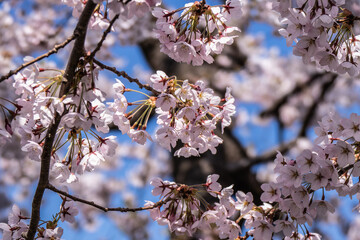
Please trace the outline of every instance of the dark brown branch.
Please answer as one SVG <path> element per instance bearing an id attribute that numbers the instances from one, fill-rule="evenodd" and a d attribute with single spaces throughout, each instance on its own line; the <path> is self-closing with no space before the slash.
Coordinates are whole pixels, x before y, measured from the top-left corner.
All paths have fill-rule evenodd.
<path id="1" fill-rule="evenodd" d="M 117 16 L 116 14 L 112 20 L 111 20 L 109 25 L 107 29 L 104 32 L 101 39 L 98 43 L 96 47 L 91 53 L 89 57 L 89 59 L 93 59 L 98 51 L 99 51 L 102 46 L 102 45 L 105 40 L 107 36 L 111 31 L 111 29 L 116 20 L 119 18 L 119 14 L 117 14 Z"/>
<path id="2" fill-rule="evenodd" d="M 283 153 L 287 151 L 296 144 L 296 139 L 307 136 L 306 135 L 306 131 L 310 124 L 312 119 L 312 117 L 315 113 L 318 106 L 324 99 L 326 95 L 326 94 L 334 84 L 337 77 L 337 75 L 332 73 L 327 73 L 327 75 L 323 75 L 323 76 L 327 76 L 330 78 L 327 82 L 322 76 L 321 79 L 325 81 L 322 84 L 321 92 L 319 96 L 316 100 L 314 100 L 312 105 L 309 108 L 303 120 L 303 123 L 297 137 L 289 143 L 282 145 L 275 150 L 272 150 L 260 156 L 256 157 L 252 159 L 251 160 L 250 166 L 253 166 L 257 164 L 262 163 L 268 162 L 272 160 L 276 157 L 277 151 L 279 151 Z"/>
<path id="3" fill-rule="evenodd" d="M 224 134 L 226 134 L 233 142 L 236 146 L 239 151 L 242 155 L 243 158 L 249 158 L 249 155 L 246 149 L 242 144 L 240 140 L 234 135 L 234 130 L 230 128 L 225 128 Z"/>
<path id="4" fill-rule="evenodd" d="M 144 84 L 140 83 L 140 80 L 131 77 L 124 71 L 118 71 L 115 67 L 111 67 L 106 65 L 95 59 L 93 59 L 94 63 L 98 65 L 100 68 L 108 70 L 116 74 L 117 76 L 122 77 L 126 79 L 130 82 L 132 82 L 136 83 L 139 87 L 139 88 L 143 89 L 143 88 L 147 90 L 152 92 L 152 93 L 157 96 L 161 93 L 151 87 L 147 84 Z"/>
<path id="5" fill-rule="evenodd" d="M 68 92 L 74 81 L 75 72 L 78 65 L 79 59 L 85 55 L 85 51 L 84 47 L 86 34 L 89 21 L 96 6 L 96 4 L 91 0 L 87 2 L 87 3 L 80 17 L 76 27 L 73 34 L 79 35 L 75 42 L 70 56 L 67 65 L 64 76 L 65 80 L 65 84 L 62 84 L 59 96 L 63 96 L 64 94 Z"/>
<path id="6" fill-rule="evenodd" d="M 262 163 L 267 163 L 265 162 L 273 161 L 276 157 L 278 151 L 282 153 L 284 153 L 291 149 L 293 147 L 294 147 L 297 141 L 297 139 L 295 139 L 287 143 L 281 145 L 277 147 L 273 150 L 271 150 L 259 156 L 253 157 L 255 158 L 250 159 L 250 163 L 249 167 Z"/>
<path id="7" fill-rule="evenodd" d="M 1 82 L 9 78 L 13 75 L 18 73 L 20 71 L 26 67 L 35 63 L 43 59 L 48 57 L 53 54 L 58 52 L 61 48 L 63 48 L 73 40 L 78 37 L 78 34 L 74 33 L 73 35 L 68 38 L 63 42 L 59 44 L 54 46 L 55 47 L 46 53 L 28 62 L 23 64 L 14 70 L 9 71 L 6 75 L 0 77 L 0 82 Z"/>
<path id="8" fill-rule="evenodd" d="M 305 137 L 306 135 L 306 131 L 309 126 L 312 119 L 312 117 L 316 112 L 316 110 L 321 102 L 324 100 L 326 94 L 331 88 L 333 86 L 338 75 L 333 73 L 330 73 L 327 75 L 330 79 L 326 81 L 323 79 L 325 82 L 322 83 L 322 86 L 320 95 L 316 100 L 315 98 L 312 104 L 308 110 L 303 120 L 303 123 L 298 135 L 298 137 Z"/>
<path id="9" fill-rule="evenodd" d="M 339 177 L 354 167 L 354 164 L 350 164 L 342 168 L 339 168 L 338 173 L 338 175 Z"/>
<path id="10" fill-rule="evenodd" d="M 51 156 L 56 132 L 62 116 L 56 112 L 53 122 L 50 125 L 47 132 L 44 143 L 43 150 L 41 157 L 41 167 L 39 180 L 32 204 L 32 210 L 29 228 L 25 238 L 28 240 L 33 240 L 35 236 L 40 218 L 40 209 L 43 196 L 45 190 L 48 185 L 49 179 L 49 172 Z M 74 31 L 74 36 L 78 36 L 74 44 L 67 66 L 64 76 L 65 76 L 67 81 L 63 82 L 61 88 L 59 96 L 62 96 L 67 93 L 71 86 L 75 75 L 75 71 L 80 59 L 83 55 L 84 45 L 88 23 L 96 6 L 96 4 L 91 0 L 89 0 L 86 5 L 79 19 L 79 21 Z"/>
<path id="11" fill-rule="evenodd" d="M 140 211 L 153 209 L 157 207 L 159 207 L 166 203 L 166 201 L 160 201 L 155 203 L 151 206 L 146 207 L 130 208 L 119 207 L 115 208 L 110 208 L 101 206 L 97 204 L 92 201 L 85 200 L 71 195 L 72 194 L 68 194 L 68 193 L 58 189 L 52 185 L 50 184 L 48 184 L 47 188 L 68 198 L 72 199 L 73 201 L 80 202 L 86 204 L 103 211 L 106 212 L 112 211 L 125 212 L 135 212 Z"/>
<path id="12" fill-rule="evenodd" d="M 35 236 L 40 218 L 40 209 L 43 195 L 46 187 L 48 183 L 49 175 L 50 161 L 52 152 L 52 148 L 58 126 L 62 117 L 56 112 L 54 119 L 54 121 L 49 127 L 45 138 L 42 155 L 41 156 L 41 166 L 39 180 L 33 199 L 32 204 L 32 210 L 29 228 L 26 235 L 26 239 L 33 240 Z"/>
<path id="13" fill-rule="evenodd" d="M 307 88 L 311 87 L 312 84 L 316 82 L 316 80 L 322 79 L 322 77 L 326 74 L 322 73 L 317 73 L 312 75 L 308 81 L 304 83 L 300 83 L 295 86 L 293 90 L 283 96 L 274 103 L 273 106 L 263 111 L 258 115 L 261 117 L 268 117 L 274 115 L 276 116 L 279 115 L 279 111 L 282 106 L 287 103 L 289 98 L 303 91 Z"/>

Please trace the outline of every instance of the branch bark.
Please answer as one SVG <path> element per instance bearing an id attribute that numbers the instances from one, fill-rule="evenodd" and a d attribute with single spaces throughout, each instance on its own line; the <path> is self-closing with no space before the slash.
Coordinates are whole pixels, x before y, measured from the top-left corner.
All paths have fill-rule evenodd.
<path id="1" fill-rule="evenodd" d="M 282 106 L 287 103 L 289 99 L 297 94 L 302 92 L 306 89 L 311 87 L 313 84 L 319 80 L 321 80 L 325 73 L 316 73 L 311 76 L 307 82 L 297 84 L 293 89 L 293 90 L 283 96 L 279 99 L 269 108 L 263 111 L 258 115 L 263 118 L 272 116 L 273 115 L 277 116 L 279 115 L 279 111 Z"/>
<path id="2" fill-rule="evenodd" d="M 306 135 L 306 131 L 310 124 L 312 119 L 312 116 L 314 116 L 318 107 L 320 103 L 324 101 L 326 95 L 331 89 L 334 85 L 337 77 L 339 75 L 332 73 L 328 73 L 326 76 L 330 79 L 328 80 L 323 82 L 322 85 L 321 92 L 318 98 L 314 99 L 313 103 L 309 108 L 303 120 L 303 123 L 298 135 L 298 137 L 305 137 Z"/>
<path id="3" fill-rule="evenodd" d="M 42 155 L 41 156 L 41 167 L 39 180 L 32 204 L 32 210 L 29 228 L 25 238 L 28 240 L 33 240 L 35 236 L 40 218 L 40 208 L 44 192 L 49 182 L 49 171 L 53 145 L 57 129 L 62 117 L 56 112 L 53 122 L 49 127 L 45 138 Z M 77 25 L 74 31 L 74 36 L 78 36 L 74 44 L 67 66 L 64 76 L 67 79 L 62 84 L 59 95 L 60 97 L 67 94 L 74 80 L 75 72 L 79 62 L 79 60 L 83 55 L 87 27 L 96 5 L 92 0 L 89 0 L 86 5 L 80 17 Z"/>
<path id="4" fill-rule="evenodd" d="M 73 82 L 73 77 L 74 79 L 76 69 L 78 65 L 79 59 L 85 55 L 85 51 L 84 47 L 87 28 L 89 22 L 96 5 L 92 0 L 87 2 L 87 3 L 80 17 L 77 25 L 74 31 L 74 34 L 80 36 L 76 40 L 73 47 L 65 72 L 64 77 L 66 80 L 64 84 L 62 84 L 59 96 L 66 94 L 70 88 Z"/>
<path id="5" fill-rule="evenodd" d="M 321 86 L 321 91 L 318 97 L 313 99 L 313 103 L 308 109 L 303 119 L 301 127 L 298 134 L 295 139 L 285 144 L 281 145 L 274 150 L 272 150 L 260 156 L 252 158 L 250 162 L 250 167 L 261 163 L 265 163 L 271 161 L 276 157 L 277 151 L 284 153 L 288 151 L 291 147 L 295 146 L 297 139 L 301 138 L 306 136 L 306 131 L 309 127 L 312 120 L 320 103 L 323 102 L 326 96 L 326 93 L 328 93 L 334 85 L 338 75 L 333 73 L 322 74 L 320 78 L 323 82 Z"/>
<path id="6" fill-rule="evenodd" d="M 92 201 L 85 200 L 71 195 L 63 191 L 58 189 L 52 185 L 50 184 L 48 184 L 47 188 L 68 198 L 73 200 L 74 201 L 80 202 L 86 204 L 103 211 L 106 212 L 112 211 L 125 212 L 135 212 L 140 211 L 153 209 L 157 207 L 159 207 L 166 203 L 166 201 L 160 201 L 155 203 L 151 206 L 134 208 L 126 208 L 122 207 L 110 208 L 101 206 L 97 204 Z"/>

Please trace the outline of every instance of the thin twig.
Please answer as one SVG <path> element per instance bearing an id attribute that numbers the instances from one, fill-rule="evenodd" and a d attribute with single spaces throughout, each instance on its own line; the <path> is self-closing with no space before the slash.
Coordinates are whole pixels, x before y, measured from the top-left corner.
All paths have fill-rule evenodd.
<path id="1" fill-rule="evenodd" d="M 117 14 L 117 16 L 116 14 L 112 20 L 111 20 L 109 25 L 107 29 L 104 32 L 101 39 L 98 43 L 96 47 L 91 53 L 89 57 L 89 59 L 93 59 L 95 56 L 95 55 L 100 49 L 107 36 L 111 31 L 111 29 L 116 20 L 119 18 L 119 14 Z"/>
<path id="2" fill-rule="evenodd" d="M 61 48 L 63 48 L 72 41 L 79 36 L 75 32 L 73 35 L 68 38 L 63 42 L 59 44 L 54 46 L 55 47 L 46 53 L 28 62 L 23 64 L 14 70 L 9 71 L 7 74 L 0 77 L 0 82 L 1 82 L 9 78 L 13 75 L 18 73 L 20 71 L 26 67 L 35 63 L 43 59 L 48 57 L 53 54 L 58 52 Z"/>
<path id="3" fill-rule="evenodd" d="M 157 207 L 159 207 L 166 203 L 166 201 L 161 201 L 157 202 L 150 206 L 145 207 L 131 208 L 118 207 L 116 208 L 110 208 L 104 207 L 95 203 L 92 201 L 85 200 L 78 197 L 76 197 L 68 193 L 58 189 L 52 185 L 50 184 L 48 184 L 47 188 L 52 191 L 60 194 L 64 196 L 73 200 L 74 201 L 83 203 L 89 205 L 93 207 L 101 210 L 105 212 L 113 211 L 124 212 L 134 212 L 148 210 L 153 209 Z"/>
<path id="4" fill-rule="evenodd" d="M 138 79 L 130 77 L 125 71 L 118 71 L 115 67 L 111 67 L 106 65 L 95 59 L 93 59 L 93 62 L 103 69 L 109 70 L 110 71 L 114 73 L 118 76 L 120 76 L 126 79 L 130 82 L 133 82 L 137 84 L 141 89 L 143 88 L 154 93 L 157 97 L 161 93 L 151 87 L 147 84 L 142 84 Z"/>

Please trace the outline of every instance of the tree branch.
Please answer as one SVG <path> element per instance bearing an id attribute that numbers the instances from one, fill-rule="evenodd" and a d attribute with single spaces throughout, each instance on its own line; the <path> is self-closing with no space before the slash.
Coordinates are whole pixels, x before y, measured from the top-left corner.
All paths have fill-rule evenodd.
<path id="1" fill-rule="evenodd" d="M 282 153 L 286 152 L 292 148 L 293 147 L 294 147 L 297 141 L 297 138 L 287 143 L 281 145 L 272 150 L 269 151 L 259 156 L 257 156 L 253 158 L 251 158 L 249 162 L 250 162 L 249 167 L 251 167 L 258 164 L 263 163 L 269 162 L 274 160 L 276 156 L 278 151 Z"/>
<path id="2" fill-rule="evenodd" d="M 111 67 L 106 65 L 95 59 L 93 59 L 94 63 L 96 64 L 103 69 L 109 70 L 110 71 L 116 74 L 117 76 L 122 77 L 126 79 L 130 82 L 132 82 L 136 83 L 139 87 L 139 88 L 143 89 L 143 88 L 147 90 L 152 92 L 152 93 L 157 96 L 161 93 L 151 87 L 147 84 L 144 84 L 140 83 L 140 80 L 131 77 L 124 71 L 118 71 L 115 67 Z"/>
<path id="3" fill-rule="evenodd" d="M 33 240 L 35 236 L 40 218 L 40 209 L 43 196 L 45 190 L 48 185 L 49 179 L 49 173 L 50 163 L 54 139 L 55 139 L 56 132 L 62 116 L 56 112 L 53 122 L 50 125 L 47 132 L 44 143 L 43 150 L 41 157 L 41 167 L 39 180 L 32 204 L 32 210 L 29 228 L 25 238 L 28 240 Z M 62 84 L 59 96 L 62 96 L 67 93 L 71 86 L 75 75 L 75 71 L 80 58 L 83 54 L 84 45 L 88 23 L 96 6 L 96 4 L 91 0 L 89 0 L 86 5 L 79 19 L 79 21 L 74 31 L 74 36 L 78 36 L 74 44 L 67 66 L 64 76 L 67 79 Z"/>
<path id="4" fill-rule="evenodd" d="M 279 113 L 280 108 L 287 102 L 289 98 L 301 92 L 307 88 L 309 88 L 312 84 L 316 82 L 315 80 L 321 79 L 325 74 L 326 73 L 315 73 L 317 74 L 313 74 L 307 82 L 298 84 L 288 93 L 283 96 L 274 103 L 273 106 L 263 111 L 258 115 L 261 117 L 268 117 L 272 115 L 278 115 Z"/>
<path id="5" fill-rule="evenodd" d="M 63 42 L 59 44 L 54 46 L 55 47 L 46 53 L 34 59 L 33 60 L 23 64 L 14 70 L 9 71 L 7 74 L 0 77 L 0 82 L 1 82 L 9 78 L 13 75 L 18 73 L 20 71 L 26 67 L 35 63 L 43 59 L 48 57 L 53 54 L 58 52 L 61 48 L 63 48 L 73 40 L 78 37 L 78 34 L 74 33 L 73 35 L 68 38 Z"/>
<path id="6" fill-rule="evenodd" d="M 74 201 L 83 203 L 89 205 L 93 207 L 101 210 L 105 212 L 113 211 L 126 212 L 135 212 L 140 211 L 153 209 L 157 207 L 159 207 L 166 203 L 168 201 L 161 201 L 154 203 L 154 205 L 146 207 L 130 208 L 119 207 L 115 208 L 110 208 L 101 206 L 97 204 L 92 201 L 85 200 L 71 195 L 72 194 L 68 194 L 68 193 L 58 189 L 52 185 L 50 184 L 48 184 L 47 188 L 52 191 L 60 194 L 73 200 Z"/>
<path id="7" fill-rule="evenodd" d="M 234 130 L 230 128 L 225 128 L 224 130 L 224 134 L 226 134 L 233 142 L 236 146 L 239 151 L 242 155 L 243 158 L 249 158 L 249 155 L 246 149 L 242 144 L 240 140 L 234 135 Z"/>
<path id="8" fill-rule="evenodd" d="M 43 195 L 46 187 L 48 183 L 49 175 L 50 161 L 52 152 L 52 148 L 58 126 L 62 117 L 56 112 L 54 119 L 54 121 L 49 127 L 45 138 L 42 155 L 41 156 L 41 166 L 39 180 L 33 199 L 32 204 L 32 210 L 29 228 L 25 238 L 28 240 L 33 240 L 37 231 L 38 224 L 40 219 L 40 209 Z"/>
<path id="9" fill-rule="evenodd" d="M 316 100 L 314 100 L 312 105 L 309 108 L 303 120 L 303 123 L 299 132 L 296 138 L 286 144 L 282 145 L 275 150 L 272 150 L 260 156 L 255 157 L 251 159 L 250 166 L 253 166 L 260 163 L 264 163 L 270 161 L 276 157 L 277 151 L 283 152 L 287 151 L 296 144 L 296 139 L 307 136 L 306 135 L 306 131 L 310 124 L 313 115 L 314 115 L 319 104 L 321 102 L 324 100 L 326 94 L 329 90 L 334 84 L 337 77 L 337 75 L 332 73 L 329 73 L 325 75 L 324 74 L 321 76 L 329 76 L 329 80 L 322 83 L 322 87 L 321 92 L 319 96 Z"/>
<path id="10" fill-rule="evenodd" d="M 338 75 L 333 73 L 329 73 L 328 75 L 330 79 L 322 84 L 322 87 L 320 95 L 317 99 L 313 101 L 313 103 L 308 110 L 304 118 L 302 126 L 299 132 L 298 137 L 305 137 L 306 135 L 306 130 L 310 124 L 312 117 L 315 113 L 318 106 L 324 99 L 326 94 L 331 88 L 333 86 Z"/>
<path id="11" fill-rule="evenodd" d="M 96 4 L 91 0 L 89 0 L 86 5 L 80 17 L 76 27 L 73 33 L 79 35 L 75 42 L 65 71 L 64 78 L 66 79 L 64 83 L 61 87 L 60 93 L 60 97 L 67 93 L 74 81 L 75 72 L 78 65 L 79 59 L 84 56 L 85 52 L 84 46 L 88 23 L 96 6 Z"/>

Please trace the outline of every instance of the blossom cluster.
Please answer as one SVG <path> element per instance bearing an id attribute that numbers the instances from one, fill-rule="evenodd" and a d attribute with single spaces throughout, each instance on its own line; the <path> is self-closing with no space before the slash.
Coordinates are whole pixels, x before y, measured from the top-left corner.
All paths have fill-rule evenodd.
<path id="1" fill-rule="evenodd" d="M 341 196 L 347 196 L 351 197 L 359 191 L 359 182 L 355 181 L 360 175 L 360 169 L 358 151 L 360 116 L 356 114 L 352 114 L 350 118 L 342 118 L 336 114 L 332 113 L 323 118 L 318 127 L 314 129 L 318 137 L 314 140 L 318 145 L 311 150 L 307 149 L 294 159 L 290 159 L 282 156 L 279 152 L 276 158 L 274 171 L 277 177 L 275 182 L 267 183 L 261 186 L 264 192 L 261 197 L 262 201 L 274 204 L 272 210 L 281 215 L 281 225 L 286 226 L 283 231 L 284 235 L 290 237 L 294 234 L 290 231 L 296 226 L 302 225 L 306 228 L 305 224 L 311 226 L 316 216 L 323 216 L 328 212 L 333 213 L 335 208 L 326 198 L 324 191 L 335 190 Z M 276 231 L 276 221 L 274 229 L 270 224 L 267 228 L 267 232 Z"/>
<path id="2" fill-rule="evenodd" d="M 18 109 L 14 120 L 11 124 L 11 128 L 17 134 L 22 136 L 21 140 L 22 150 L 27 153 L 30 159 L 39 161 L 41 156 L 46 132 L 57 114 L 62 117 L 56 134 L 51 163 L 51 173 L 54 179 L 61 183 L 78 181 L 77 175 L 82 174 L 86 171 L 91 172 L 107 158 L 114 156 L 117 145 L 115 136 L 100 137 L 99 133 L 109 133 L 109 123 L 113 123 L 120 129 L 123 134 L 128 134 L 131 139 L 140 144 L 144 144 L 147 139 L 153 140 L 146 129 L 152 110 L 156 109 L 158 126 L 155 136 L 160 145 L 171 151 L 180 139 L 184 146 L 175 152 L 175 156 L 196 156 L 209 150 L 214 154 L 222 139 L 214 133 L 217 122 L 221 122 L 222 130 L 231 123 L 231 117 L 235 112 L 234 99 L 227 88 L 224 100 L 214 95 L 214 91 L 206 87 L 203 81 L 199 81 L 194 84 L 171 77 L 160 71 L 150 77 L 151 85 L 157 96 L 150 96 L 144 93 L 148 98 L 130 103 L 124 95 L 125 92 L 137 92 L 126 87 L 119 80 L 112 86 L 115 91 L 114 101 L 106 104 L 104 94 L 95 84 L 98 78 L 99 68 L 86 62 L 76 73 L 76 80 L 69 93 L 63 96 L 57 97 L 61 85 L 64 80 L 63 72 L 55 69 L 41 68 L 36 64 L 15 75 L 14 92 L 20 96 L 14 104 Z M 66 148 L 65 158 L 59 157 L 58 150 Z M 1 134 L 1 139 L 9 138 L 10 134 Z M 128 111 L 128 106 L 138 106 L 133 109 Z"/>
<path id="3" fill-rule="evenodd" d="M 184 7 L 171 11 L 158 7 L 161 3 L 161 0 L 152 1 L 150 0 L 133 0 L 125 3 L 122 1 L 106 1 L 106 3 L 100 0 L 95 3 L 99 4 L 91 19 L 89 26 L 95 29 L 106 29 L 110 23 L 110 19 L 116 15 L 124 16 L 128 19 L 137 18 L 142 18 L 144 14 L 152 9 L 152 14 L 157 18 L 155 34 L 160 41 L 161 45 L 161 51 L 165 53 L 178 62 L 184 62 L 195 65 L 202 65 L 204 61 L 211 64 L 214 60 L 211 54 L 220 54 L 225 45 L 231 45 L 236 37 L 233 33 L 241 30 L 236 27 L 231 27 L 226 24 L 233 18 L 238 18 L 241 14 L 242 3 L 241 0 L 227 0 L 224 5 L 214 6 L 210 6 L 205 3 L 207 1 L 197 1 L 193 3 L 187 3 Z M 63 3 L 73 7 L 73 16 L 79 17 L 86 3 L 80 0 L 75 1 L 63 0 Z M 181 11 L 180 16 L 176 15 Z"/>
<path id="4" fill-rule="evenodd" d="M 61 97 L 57 97 L 61 85 L 64 80 L 63 72 L 59 70 L 53 69 L 39 68 L 36 64 L 13 76 L 15 80 L 13 85 L 15 89 L 15 93 L 21 96 L 15 101 L 19 109 L 15 118 L 11 123 L 15 133 L 22 136 L 21 140 L 22 150 L 28 153 L 29 158 L 36 161 L 40 161 L 45 135 L 50 124 L 54 122 L 54 117 L 58 114 L 62 116 L 56 136 L 51 160 L 52 172 L 60 182 L 72 182 L 77 180 L 75 173 L 81 174 L 85 171 L 91 171 L 107 157 L 113 156 L 117 145 L 114 136 L 109 136 L 105 138 L 100 137 L 95 131 L 91 129 L 93 125 L 98 132 L 108 133 L 109 129 L 108 124 L 112 123 L 112 116 L 104 103 L 105 99 L 102 92 L 96 88 L 94 82 L 97 77 L 97 69 L 90 69 L 90 66 L 84 66 L 83 72 L 78 72 L 77 81 L 69 93 Z M 64 146 L 68 146 L 65 159 L 60 159 L 57 151 Z M 92 139 L 87 135 L 93 135 Z"/>
<path id="5" fill-rule="evenodd" d="M 124 18 L 130 19 L 135 16 L 139 18 L 143 17 L 146 13 L 150 11 L 153 7 L 161 5 L 162 0 L 134 0 L 126 1 L 110 0 L 106 1 L 102 0 L 92 0 L 98 5 L 91 18 L 89 26 L 94 29 L 105 29 L 109 26 L 110 22 L 109 18 L 112 19 L 116 15 L 120 15 L 126 17 Z M 63 3 L 73 8 L 73 16 L 77 18 L 79 17 L 83 10 L 87 1 L 79 0 L 62 0 Z"/>
<path id="6" fill-rule="evenodd" d="M 236 192 L 234 200 L 232 186 L 223 189 L 217 181 L 219 177 L 218 175 L 209 175 L 206 184 L 201 185 L 212 195 L 219 198 L 219 202 L 212 206 L 207 205 L 200 209 L 200 190 L 195 187 L 188 186 L 158 179 L 151 180 L 154 195 L 160 195 L 163 205 L 151 210 L 151 217 L 160 224 L 168 224 L 171 231 L 182 233 L 193 234 L 196 230 L 211 226 L 218 232 L 220 238 L 236 239 L 240 233 L 239 221 L 244 219 L 244 225 L 247 231 L 245 236 L 252 236 L 256 239 L 272 239 L 273 234 L 280 233 L 284 235 L 286 239 L 321 239 L 320 234 L 310 233 L 307 226 L 311 226 L 315 218 L 335 211 L 335 207 L 326 199 L 325 191 L 335 190 L 341 196 L 352 196 L 359 192 L 360 183 L 356 180 L 360 175 L 360 159 L 358 154 L 360 137 L 360 115 L 352 114 L 350 118 L 342 118 L 338 115 L 332 113 L 322 119 L 315 131 L 318 137 L 314 142 L 320 144 L 311 149 L 304 150 L 295 160 L 285 157 L 280 153 L 276 156 L 274 172 L 277 176 L 275 182 L 265 183 L 261 186 L 262 190 L 261 200 L 264 204 L 257 207 L 253 202 L 253 197 L 251 193 Z M 239 211 L 239 219 L 235 222 L 228 219 Z M 152 206 L 153 202 L 146 205 Z M 299 232 L 300 227 L 304 232 Z M 192 217 L 187 217 L 188 213 Z M 359 208 L 359 204 L 355 209 Z"/>
<path id="7" fill-rule="evenodd" d="M 297 0 L 298 7 L 292 7 L 288 1 L 275 1 L 272 8 L 281 14 L 282 20 L 283 28 L 279 30 L 280 34 L 287 39 L 287 44 L 290 45 L 295 41 L 294 54 L 302 57 L 305 63 L 314 62 L 320 67 L 326 70 L 337 72 L 341 74 L 347 73 L 352 76 L 358 75 L 360 71 L 359 66 L 360 61 L 359 56 L 359 51 L 360 47 L 359 42 L 360 37 L 354 34 L 355 24 L 360 18 L 356 16 L 348 9 L 342 8 L 346 0 L 322 1 L 313 1 Z"/>
<path id="8" fill-rule="evenodd" d="M 204 82 L 200 80 L 193 84 L 186 80 L 182 81 L 172 77 L 168 77 L 163 71 L 157 71 L 157 73 L 152 75 L 150 79 L 153 88 L 162 93 L 156 99 L 157 124 L 160 126 L 156 132 L 155 136 L 160 145 L 170 150 L 172 146 L 175 147 L 178 139 L 185 145 L 174 153 L 177 156 L 182 156 L 187 157 L 192 156 L 196 156 L 209 150 L 214 154 L 216 153 L 216 147 L 222 143 L 222 139 L 214 133 L 217 122 L 221 122 L 222 133 L 226 126 L 231 125 L 231 116 L 235 114 L 235 110 L 234 99 L 230 93 L 230 88 L 227 88 L 224 99 L 214 95 L 214 91 L 206 86 Z"/>
<path id="9" fill-rule="evenodd" d="M 158 71 L 150 77 L 151 87 L 159 93 L 156 97 L 149 97 L 145 100 L 140 100 L 135 103 L 128 103 L 123 93 L 132 90 L 126 89 L 120 81 L 113 86 L 116 92 L 115 101 L 110 104 L 110 108 L 114 115 L 114 123 L 121 130 L 123 134 L 127 134 L 136 142 L 143 145 L 147 139 L 152 139 L 150 135 L 146 131 L 147 123 L 151 112 L 154 108 L 158 115 L 157 120 L 159 127 L 155 134 L 159 144 L 170 151 L 172 147 L 174 148 L 179 140 L 185 145 L 174 153 L 177 156 L 184 156 L 185 157 L 196 156 L 209 150 L 214 154 L 216 152 L 216 148 L 223 140 L 214 133 L 217 122 L 221 122 L 222 130 L 231 123 L 231 116 L 235 114 L 235 110 L 234 99 L 230 93 L 230 88 L 227 89 L 224 100 L 214 95 L 214 91 L 206 87 L 203 81 L 198 80 L 195 84 L 191 84 L 188 80 L 179 80 L 174 77 L 168 77 L 163 71 Z M 138 105 L 134 110 L 126 112 L 129 105 Z M 140 115 L 132 125 L 130 121 L 137 113 Z"/>
<path id="10" fill-rule="evenodd" d="M 234 198 L 234 192 L 231 186 L 224 188 L 217 182 L 219 175 L 215 174 L 208 176 L 206 183 L 199 186 L 189 186 L 156 178 L 149 183 L 155 188 L 152 191 L 153 195 L 160 196 L 162 204 L 155 208 L 153 203 L 148 201 L 144 206 L 153 208 L 149 210 L 152 219 L 162 225 L 168 225 L 169 229 L 177 234 L 187 234 L 191 236 L 198 230 L 205 230 L 210 229 L 216 233 L 220 239 L 239 239 L 241 232 L 239 222 L 244 219 L 244 225 L 247 230 L 244 236 L 246 238 L 250 236 L 257 240 L 264 239 L 264 240 L 271 239 L 274 233 L 282 232 L 286 237 L 285 239 L 312 239 L 321 239 L 318 234 L 307 232 L 303 236 L 296 228 L 297 224 L 295 220 L 288 220 L 284 215 L 280 215 L 279 219 L 275 218 L 276 214 L 280 214 L 278 209 L 267 203 L 257 207 L 253 202 L 253 197 L 251 193 L 246 194 L 241 191 L 237 191 Z M 201 195 L 204 191 L 216 197 L 218 201 L 213 205 L 208 204 Z M 237 216 L 236 222 L 232 219 Z"/>
<path id="11" fill-rule="evenodd" d="M 64 198 L 59 212 L 54 216 L 52 221 L 44 221 L 46 224 L 45 228 L 43 227 L 38 227 L 38 234 L 36 239 L 43 240 L 60 240 L 63 234 L 63 229 L 57 226 L 60 219 L 62 222 L 67 221 L 73 224 L 74 218 L 78 213 L 78 211 L 74 204 L 74 202 Z M 25 235 L 28 230 L 29 225 L 24 221 L 30 219 L 24 216 L 20 209 L 17 205 L 13 205 L 12 210 L 9 214 L 8 219 L 8 223 L 0 223 L 0 227 L 3 231 L 3 240 L 11 240 L 13 239 L 22 240 L 26 239 Z"/>
<path id="12" fill-rule="evenodd" d="M 349 118 L 343 118 L 336 114 L 330 113 L 319 122 L 319 127 L 315 127 L 315 132 L 318 136 L 315 140 L 316 145 L 312 150 L 308 149 L 303 151 L 294 160 L 283 156 L 279 152 L 276 158 L 274 172 L 277 176 L 275 182 L 265 183 L 261 187 L 264 192 L 261 196 L 261 201 L 272 203 L 271 212 L 279 214 L 281 218 L 273 222 L 269 219 L 267 226 L 263 228 L 270 234 L 277 231 L 280 224 L 283 228 L 283 234 L 291 239 L 298 239 L 298 232 L 294 238 L 294 230 L 296 226 L 302 226 L 305 230 L 307 225 L 311 226 L 316 216 L 325 216 L 328 212 L 332 213 L 335 212 L 335 208 L 326 197 L 325 191 L 335 190 L 341 196 L 347 196 L 351 197 L 359 192 L 359 183 L 356 179 L 360 176 L 360 169 L 358 152 L 360 127 L 360 116 L 356 114 L 352 114 Z M 310 233 L 312 239 L 319 239 L 318 234 Z"/>
<path id="13" fill-rule="evenodd" d="M 8 219 L 8 223 L 0 223 L 0 227 L 3 231 L 3 239 L 5 240 L 20 239 L 25 239 L 22 237 L 22 233 L 27 231 L 28 229 L 28 225 L 23 221 L 28 217 L 24 217 L 21 212 L 19 207 L 17 205 L 13 205 L 12 210 L 9 214 Z"/>
<path id="14" fill-rule="evenodd" d="M 220 234 L 221 238 L 227 238 L 234 239 L 238 237 L 240 233 L 240 226 L 229 218 L 235 213 L 235 202 L 232 198 L 233 191 L 231 187 L 222 189 L 221 185 L 217 181 L 220 175 L 209 175 L 206 183 L 199 188 L 162 180 L 159 177 L 154 179 L 149 183 L 154 186 L 152 193 L 155 197 L 159 195 L 163 204 L 150 210 L 150 214 L 153 220 L 162 225 L 168 225 L 170 230 L 178 234 L 186 233 L 191 236 L 198 229 L 206 229 L 215 224 L 220 228 Z M 219 197 L 220 203 L 214 207 L 208 204 L 203 207 L 204 200 L 201 195 L 202 188 L 211 194 Z M 155 205 L 151 202 L 147 202 L 146 206 L 150 207 Z"/>
<path id="15" fill-rule="evenodd" d="M 160 50 L 176 61 L 194 65 L 202 65 L 204 61 L 211 64 L 214 60 L 210 53 L 220 54 L 225 45 L 231 45 L 236 37 L 231 34 L 235 31 L 241 31 L 236 27 L 231 27 L 226 24 L 232 17 L 241 15 L 241 0 L 227 0 L 224 5 L 216 6 L 209 6 L 203 1 L 197 1 L 193 3 L 188 3 L 182 8 L 172 11 L 157 7 L 152 12 L 157 19 L 155 32 L 161 44 Z M 180 16 L 175 15 L 182 10 Z"/>

